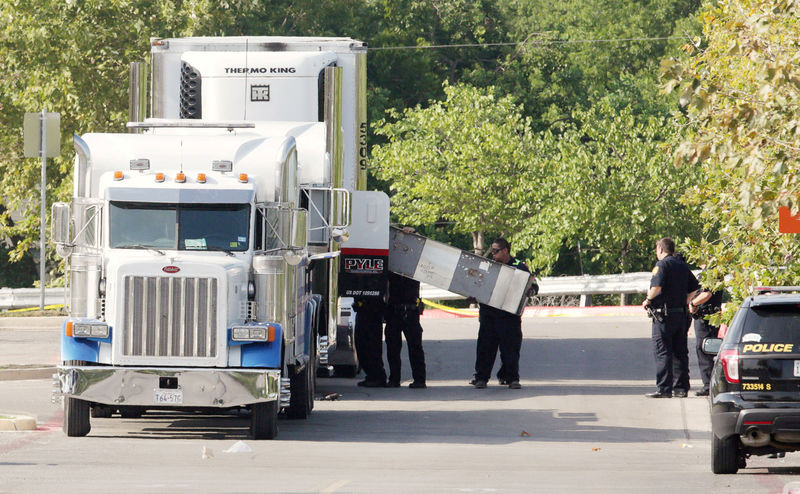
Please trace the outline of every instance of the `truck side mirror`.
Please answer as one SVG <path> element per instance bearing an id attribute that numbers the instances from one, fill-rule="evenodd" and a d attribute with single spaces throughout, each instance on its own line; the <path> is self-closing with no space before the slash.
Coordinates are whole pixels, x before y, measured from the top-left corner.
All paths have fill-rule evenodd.
<path id="1" fill-rule="evenodd" d="M 351 220 L 350 209 L 350 194 L 348 190 L 339 188 L 331 190 L 332 200 L 332 205 L 331 226 L 342 228 L 349 226 Z"/>
<path id="2" fill-rule="evenodd" d="M 52 205 L 51 212 L 51 239 L 56 245 L 57 254 L 62 257 L 67 257 L 72 253 L 73 247 L 71 240 L 70 233 L 71 213 L 69 203 L 57 202 Z"/>
<path id="3" fill-rule="evenodd" d="M 350 195 L 348 190 L 344 189 L 332 189 L 331 194 L 332 211 L 331 220 L 331 237 L 333 241 L 341 243 L 346 242 L 349 238 L 349 231 L 348 227 L 351 221 L 350 208 Z"/>
<path id="4" fill-rule="evenodd" d="M 291 265 L 302 265 L 308 262 L 307 241 L 307 228 L 308 212 L 303 209 L 292 209 L 290 217 L 290 233 L 289 244 L 283 255 L 286 262 Z"/>
<path id="5" fill-rule="evenodd" d="M 705 354 L 714 355 L 718 354 L 722 343 L 722 339 L 718 338 L 704 338 L 702 344 L 702 350 Z"/>

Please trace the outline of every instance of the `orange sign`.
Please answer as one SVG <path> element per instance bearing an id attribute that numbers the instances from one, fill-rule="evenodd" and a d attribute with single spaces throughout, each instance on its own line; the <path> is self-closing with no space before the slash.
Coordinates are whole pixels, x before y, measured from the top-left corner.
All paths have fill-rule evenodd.
<path id="1" fill-rule="evenodd" d="M 792 216 L 789 207 L 785 206 L 781 206 L 779 209 L 779 233 L 800 233 L 800 214 Z"/>

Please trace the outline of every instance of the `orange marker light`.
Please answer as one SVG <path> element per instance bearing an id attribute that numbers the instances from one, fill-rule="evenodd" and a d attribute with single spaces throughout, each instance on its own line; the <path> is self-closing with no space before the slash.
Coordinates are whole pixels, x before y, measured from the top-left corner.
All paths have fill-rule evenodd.
<path id="1" fill-rule="evenodd" d="M 274 342 L 275 340 L 275 327 L 270 325 L 269 327 L 268 325 L 267 341 L 270 342 Z"/>
<path id="2" fill-rule="evenodd" d="M 176 182 L 180 183 L 184 183 L 186 181 L 186 177 L 184 173 L 180 172 L 181 173 L 177 173 L 175 178 Z"/>
<path id="3" fill-rule="evenodd" d="M 248 176 L 246 173 L 243 173 L 239 174 L 239 181 L 242 183 L 247 183 L 248 181 Z"/>
<path id="4" fill-rule="evenodd" d="M 206 181 L 206 174 L 204 173 L 198 173 L 197 178 L 197 182 L 201 183 L 205 183 Z"/>
<path id="5" fill-rule="evenodd" d="M 74 322 L 70 321 L 65 324 L 65 334 L 68 338 L 73 336 L 73 323 Z"/>
<path id="6" fill-rule="evenodd" d="M 115 171 L 113 177 L 115 181 L 118 181 L 123 179 L 123 172 L 121 171 Z"/>
<path id="7" fill-rule="evenodd" d="M 164 173 L 163 173 L 160 172 L 155 174 L 155 181 L 158 182 L 164 182 L 165 178 Z"/>

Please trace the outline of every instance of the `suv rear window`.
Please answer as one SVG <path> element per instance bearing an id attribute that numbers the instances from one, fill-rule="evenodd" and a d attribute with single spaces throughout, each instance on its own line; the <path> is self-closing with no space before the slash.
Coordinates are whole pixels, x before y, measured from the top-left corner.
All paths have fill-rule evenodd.
<path id="1" fill-rule="evenodd" d="M 782 304 L 752 307 L 744 324 L 741 339 L 741 343 L 754 342 L 800 342 L 800 306 L 796 304 Z"/>

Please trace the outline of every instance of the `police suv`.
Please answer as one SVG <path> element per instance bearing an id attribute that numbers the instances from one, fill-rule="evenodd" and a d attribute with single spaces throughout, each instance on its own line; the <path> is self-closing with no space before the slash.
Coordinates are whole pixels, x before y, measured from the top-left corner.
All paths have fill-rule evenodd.
<path id="1" fill-rule="evenodd" d="M 753 455 L 780 455 L 800 449 L 800 287 L 763 287 L 756 289 L 756 294 L 745 300 L 730 325 L 724 339 L 706 338 L 703 343 L 704 352 L 717 355 L 711 378 L 710 391 L 712 434 L 712 471 L 717 474 L 732 474 L 745 467 L 747 458 Z"/>

